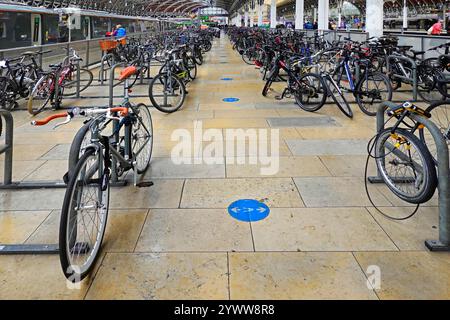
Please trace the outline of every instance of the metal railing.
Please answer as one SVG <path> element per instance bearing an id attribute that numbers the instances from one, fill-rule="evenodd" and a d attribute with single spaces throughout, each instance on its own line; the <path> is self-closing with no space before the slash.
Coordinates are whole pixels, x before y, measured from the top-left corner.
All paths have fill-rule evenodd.
<path id="1" fill-rule="evenodd" d="M 99 41 L 104 40 L 109 38 L 97 38 L 95 39 L 74 41 L 70 42 L 23 47 L 18 48 L 4 49 L 0 50 L 0 59 L 11 58 L 17 57 L 26 51 L 43 52 L 50 50 L 52 51 L 50 52 L 39 55 L 37 61 L 41 67 L 45 69 L 50 64 L 60 63 L 69 53 L 67 49 L 72 48 L 76 50 L 78 55 L 84 60 L 80 63 L 82 67 L 89 67 L 100 63 L 103 55 L 102 51 L 100 48 Z M 156 31 L 145 32 L 128 34 L 127 37 L 141 39 L 154 35 Z"/>
<path id="2" fill-rule="evenodd" d="M 399 40 L 398 45 L 412 46 L 412 49 L 419 51 L 426 51 L 431 48 L 450 42 L 450 36 L 422 35 L 403 34 L 397 33 L 388 33 L 391 35 L 398 37 Z M 436 51 L 430 51 L 425 53 L 424 58 L 439 57 L 440 53 Z"/>

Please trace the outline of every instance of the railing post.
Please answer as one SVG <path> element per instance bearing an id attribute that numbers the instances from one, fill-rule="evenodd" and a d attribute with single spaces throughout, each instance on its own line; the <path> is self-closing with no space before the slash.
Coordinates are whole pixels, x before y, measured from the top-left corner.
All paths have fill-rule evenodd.
<path id="1" fill-rule="evenodd" d="M 81 77 L 80 64 L 78 60 L 77 63 L 77 75 L 76 73 L 77 79 L 76 90 L 77 94 L 76 92 L 76 98 L 80 98 L 80 85 Z"/>
<path id="2" fill-rule="evenodd" d="M 90 42 L 91 41 L 87 40 L 86 45 L 86 56 L 85 67 L 88 67 L 89 65 L 89 61 L 90 55 L 89 57 L 90 46 Z"/>
<path id="3" fill-rule="evenodd" d="M 3 117 L 5 120 L 5 145 L 2 151 L 5 152 L 4 161 L 4 186 L 12 184 L 12 175 L 13 153 L 13 120 L 12 116 L 10 112 L 5 110 L 0 110 L 0 117 Z M 0 150 L 0 154 L 2 153 Z"/>

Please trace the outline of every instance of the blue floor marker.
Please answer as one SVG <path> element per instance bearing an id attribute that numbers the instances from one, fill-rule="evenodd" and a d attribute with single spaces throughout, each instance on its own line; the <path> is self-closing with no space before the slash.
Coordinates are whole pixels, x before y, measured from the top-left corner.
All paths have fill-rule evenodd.
<path id="1" fill-rule="evenodd" d="M 239 101 L 239 98 L 234 98 L 230 97 L 228 98 L 224 98 L 223 101 L 226 102 L 235 102 Z"/>
<path id="2" fill-rule="evenodd" d="M 228 206 L 228 213 L 234 218 L 241 221 L 247 222 L 251 222 L 258 221 L 264 219 L 269 215 L 270 211 L 269 207 L 263 203 L 256 200 L 250 199 L 243 199 L 234 202 Z"/>
<path id="3" fill-rule="evenodd" d="M 221 80 L 226 81 L 230 81 L 234 79 L 229 77 L 223 77 L 225 78 L 221 78 Z"/>

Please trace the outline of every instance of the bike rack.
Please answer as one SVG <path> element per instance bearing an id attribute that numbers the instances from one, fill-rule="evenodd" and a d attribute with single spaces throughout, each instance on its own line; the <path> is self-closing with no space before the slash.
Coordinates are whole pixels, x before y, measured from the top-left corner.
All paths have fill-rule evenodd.
<path id="1" fill-rule="evenodd" d="M 12 182 L 13 156 L 13 119 L 10 112 L 5 110 L 0 110 L 0 114 L 5 120 L 5 145 L 0 148 L 0 154 L 5 153 L 4 168 L 4 173 L 3 184 L 0 184 L 0 190 L 7 189 L 27 189 L 50 188 L 65 188 L 66 186 L 63 181 L 33 182 Z"/>
<path id="2" fill-rule="evenodd" d="M 411 114 L 410 117 L 414 120 L 424 125 L 430 132 L 435 142 L 437 148 L 438 189 L 439 224 L 439 240 L 425 240 L 425 246 L 431 251 L 450 251 L 450 179 L 448 146 L 445 139 L 440 130 L 431 120 L 415 114 Z M 384 115 L 387 107 L 395 107 L 397 104 L 390 102 L 383 102 L 379 107 L 377 113 L 377 133 L 384 129 Z M 377 168 L 377 176 L 368 178 L 369 183 L 383 183 L 380 173 Z M 408 177 L 404 177 L 406 180 Z"/>
<path id="3" fill-rule="evenodd" d="M 114 107 L 114 88 L 125 81 L 121 81 L 114 83 L 115 78 L 114 73 L 115 75 L 115 70 L 119 67 L 126 67 L 128 63 L 124 62 L 120 62 L 110 67 L 109 84 L 109 98 L 108 107 L 110 108 Z M 118 186 L 124 186 L 128 183 L 125 181 L 119 181 L 118 177 L 116 173 L 117 161 L 113 156 L 111 164 L 112 166 L 111 183 Z M 119 120 L 113 120 L 113 125 L 114 131 L 119 124 Z M 117 131 L 116 135 L 116 139 L 119 140 L 118 133 Z M 127 90 L 125 87 L 125 85 L 123 90 Z"/>
<path id="4" fill-rule="evenodd" d="M 408 57 L 397 55 L 389 55 L 387 58 L 387 68 L 388 72 L 391 72 L 390 63 L 393 60 L 401 60 L 411 64 L 412 68 L 412 79 L 404 76 L 402 75 L 394 74 L 392 75 L 393 77 L 404 81 L 408 83 L 412 84 L 413 90 L 413 101 L 417 101 L 417 94 L 418 89 L 417 78 L 417 66 L 414 60 Z"/>
<path id="5" fill-rule="evenodd" d="M 13 189 L 34 188 L 57 187 L 66 187 L 63 183 L 60 185 L 52 185 L 49 183 L 44 185 L 39 183 L 27 183 L 26 185 L 22 185 L 22 183 L 13 183 L 12 178 L 13 143 L 13 118 L 10 112 L 5 110 L 0 110 L 0 116 L 4 118 L 5 122 L 5 145 L 0 146 L 0 154 L 5 153 L 4 177 L 4 181 L 3 185 L 0 185 L 0 189 Z M 5 254 L 55 254 L 59 253 L 58 244 L 0 244 L 0 255 Z"/>

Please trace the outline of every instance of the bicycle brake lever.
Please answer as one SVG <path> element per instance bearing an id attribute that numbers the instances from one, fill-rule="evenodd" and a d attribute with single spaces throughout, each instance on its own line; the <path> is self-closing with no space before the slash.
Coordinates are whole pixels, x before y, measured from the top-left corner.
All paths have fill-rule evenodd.
<path id="1" fill-rule="evenodd" d="M 72 118 L 72 116 L 68 114 L 65 121 L 59 123 L 54 126 L 53 129 L 54 130 L 61 126 L 62 126 L 70 122 Z"/>

